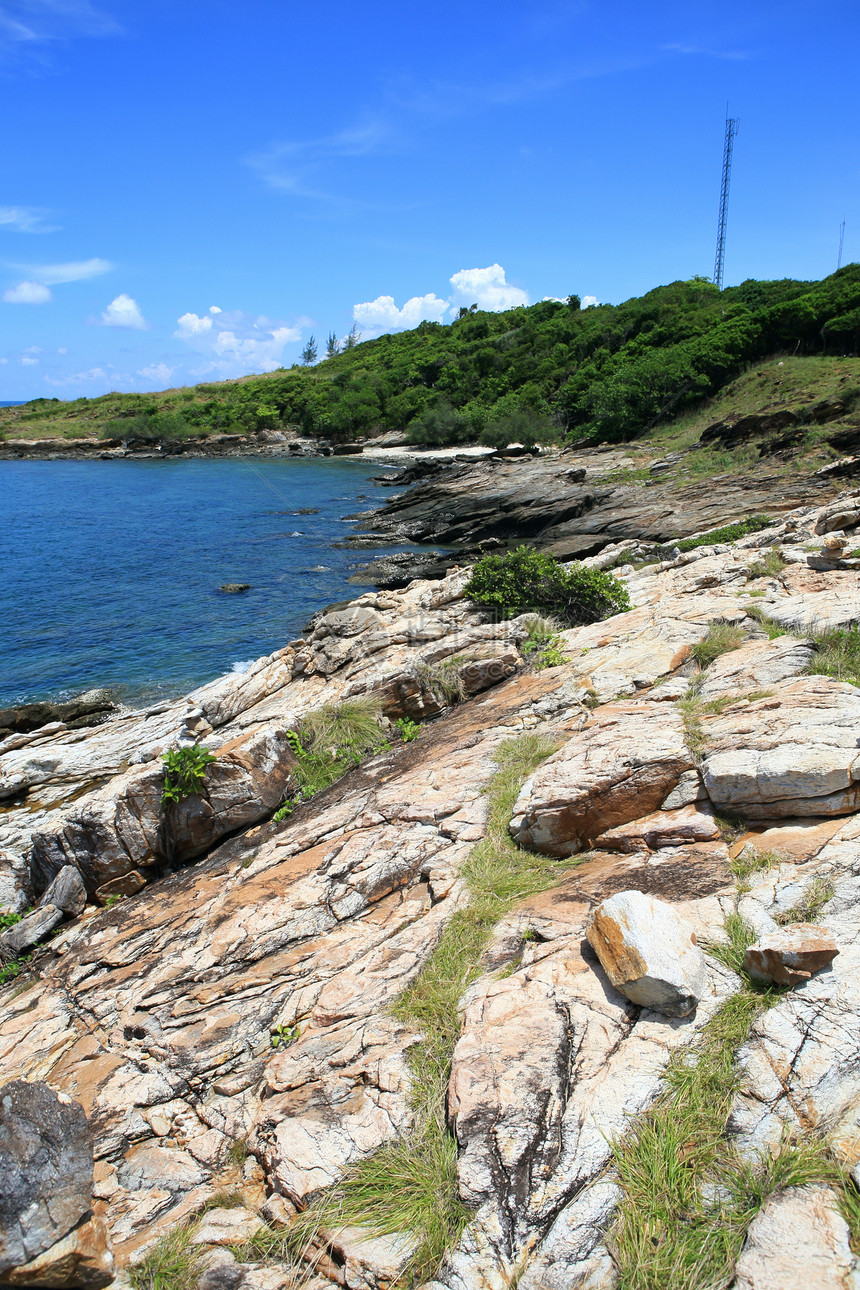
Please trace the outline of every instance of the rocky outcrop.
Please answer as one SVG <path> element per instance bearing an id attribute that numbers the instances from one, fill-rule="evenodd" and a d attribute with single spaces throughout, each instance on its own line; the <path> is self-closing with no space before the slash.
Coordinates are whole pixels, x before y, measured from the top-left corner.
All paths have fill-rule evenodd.
<path id="1" fill-rule="evenodd" d="M 129 1268 L 176 1228 L 191 1225 L 204 1285 L 279 1290 L 291 1273 L 270 1232 L 271 1263 L 252 1251 L 223 1252 L 260 1222 L 284 1223 L 382 1146 L 416 1132 L 414 1053 L 423 1036 L 394 1005 L 462 922 L 500 750 L 513 738 L 538 733 L 558 749 L 518 788 L 510 828 L 531 866 L 510 907 L 464 967 L 448 1023 L 453 1051 L 444 1109 L 468 1226 L 427 1286 L 435 1290 L 563 1290 L 614 1285 L 612 1226 L 621 1190 L 611 1151 L 662 1092 L 667 1061 L 696 1050 L 704 1028 L 741 981 L 712 947 L 726 943 L 726 918 L 739 917 L 757 940 L 826 937 L 840 949 L 829 963 L 769 999 L 740 1049 L 728 1134 L 750 1166 L 785 1142 L 824 1134 L 835 1161 L 860 1175 L 857 1105 L 860 1057 L 860 813 L 856 796 L 857 687 L 807 670 L 819 648 L 808 627 L 770 640 L 754 610 L 806 622 L 816 596 L 827 621 L 851 622 L 857 575 L 848 565 L 816 569 L 831 518 L 854 515 L 855 495 L 826 508 L 803 510 L 736 544 L 704 547 L 623 574 L 634 608 L 603 623 L 561 632 L 561 665 L 526 667 L 519 619 L 496 623 L 464 598 L 465 573 L 367 596 L 316 617 L 302 639 L 178 702 L 115 717 L 95 729 L 23 732 L 0 745 L 5 800 L 0 842 L 8 857 L 1 888 L 56 912 L 55 932 L 0 992 L 0 1068 L 4 1080 L 48 1085 L 84 1108 L 95 1148 L 92 1200 L 44 1252 L 20 1252 L 15 1272 L 70 1240 L 80 1269 L 103 1223 L 125 1287 Z M 389 723 L 405 715 L 422 723 L 417 740 L 403 744 L 392 727 L 384 748 L 278 822 L 271 818 L 294 773 L 289 734 L 313 710 L 371 694 Z M 781 1204 L 800 1207 L 790 1220 L 844 1277 L 855 1273 L 831 1204 L 805 1190 L 777 1193 L 749 1229 L 736 1285 L 762 1286 L 814 1275 L 778 1235 Z M 334 1225 L 316 1237 L 309 1286 L 383 1290 L 414 1256 L 415 1238 Z M 203 794 L 176 812 L 165 844 L 161 753 L 198 739 L 214 752 Z M 737 628 L 743 643 L 700 671 L 692 654 L 715 622 Z M 778 575 L 760 573 L 762 552 L 772 544 L 787 562 Z M 136 895 L 97 908 L 117 880 L 138 888 Z M 611 936 L 593 939 L 619 905 L 628 911 Z"/>

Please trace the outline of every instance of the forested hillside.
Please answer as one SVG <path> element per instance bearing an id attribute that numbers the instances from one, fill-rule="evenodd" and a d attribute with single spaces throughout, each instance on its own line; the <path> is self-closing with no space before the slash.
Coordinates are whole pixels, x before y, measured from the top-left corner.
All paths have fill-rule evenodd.
<path id="1" fill-rule="evenodd" d="M 67 403 L 44 399 L 0 412 L 0 430 L 7 434 L 93 435 L 151 438 L 278 429 L 324 438 L 353 439 L 388 430 L 404 430 L 415 443 L 507 442 L 512 439 L 613 441 L 633 438 L 711 395 L 752 362 L 773 354 L 856 354 L 860 345 L 860 265 L 852 264 L 819 282 L 750 280 L 721 292 L 705 278 L 675 282 L 623 303 L 582 309 L 577 297 L 494 313 L 466 310 L 451 325 L 423 322 L 414 330 L 366 341 L 312 366 L 296 366 L 259 376 L 148 395 L 110 395 Z"/>

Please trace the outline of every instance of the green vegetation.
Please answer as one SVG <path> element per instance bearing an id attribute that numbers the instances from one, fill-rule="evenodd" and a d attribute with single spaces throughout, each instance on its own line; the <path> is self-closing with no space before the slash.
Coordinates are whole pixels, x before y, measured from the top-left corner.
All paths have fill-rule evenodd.
<path id="1" fill-rule="evenodd" d="M 782 926 L 795 922 L 815 922 L 824 907 L 834 897 L 834 887 L 832 881 L 820 876 L 814 878 L 806 889 L 797 905 L 787 910 L 775 915 L 775 921 Z"/>
<path id="2" fill-rule="evenodd" d="M 782 864 L 782 858 L 775 852 L 762 852 L 747 844 L 738 855 L 730 861 L 730 867 L 737 880 L 738 891 L 743 893 L 749 890 L 751 885 L 747 880 L 753 875 Z"/>
<path id="3" fill-rule="evenodd" d="M 21 921 L 23 916 L 21 913 L 7 912 L 0 912 L 0 932 L 6 930 Z"/>
<path id="4" fill-rule="evenodd" d="M 743 537 L 768 527 L 772 522 L 768 516 L 752 516 L 743 521 L 739 521 L 681 541 L 677 543 L 678 548 L 684 552 L 704 546 L 731 543 Z"/>
<path id="5" fill-rule="evenodd" d="M 544 735 L 529 733 L 502 744 L 496 755 L 497 771 L 488 786 L 489 806 L 487 834 L 473 849 L 461 873 L 471 894 L 469 904 L 451 918 L 425 968 L 395 1004 L 394 1016 L 422 1033 L 422 1040 L 410 1050 L 415 1125 L 408 1137 L 384 1146 L 294 1220 L 288 1232 L 292 1250 L 307 1252 L 321 1229 L 346 1223 L 364 1226 L 377 1235 L 408 1233 L 419 1242 L 402 1284 L 416 1286 L 431 1278 L 446 1252 L 459 1238 L 470 1216 L 457 1192 L 456 1146 L 446 1124 L 446 1093 L 453 1050 L 460 1031 L 459 1004 L 465 990 L 481 973 L 481 957 L 497 921 L 519 901 L 556 883 L 560 875 L 559 862 L 519 849 L 509 835 L 508 824 L 521 783 L 559 745 Z"/>
<path id="6" fill-rule="evenodd" d="M 624 585 L 609 573 L 575 564 L 569 570 L 546 554 L 527 546 L 521 546 L 505 553 L 485 556 L 475 564 L 464 594 L 480 604 L 488 605 L 502 611 L 547 611 L 569 626 L 577 626 L 597 621 L 632 608 Z"/>
<path id="7" fill-rule="evenodd" d="M 421 662 L 417 663 L 414 670 L 418 684 L 422 692 L 430 694 L 444 706 L 450 706 L 462 701 L 467 696 L 459 670 L 465 660 L 462 656 L 454 656 L 433 663 Z"/>
<path id="8" fill-rule="evenodd" d="M 300 802 L 308 800 L 332 784 L 369 755 L 389 747 L 381 728 L 382 713 L 379 703 L 375 698 L 362 697 L 326 705 L 309 713 L 301 722 L 298 731 L 289 731 L 287 737 L 298 762 L 291 777 L 298 790 L 297 794 L 284 802 L 273 817 L 277 823 L 290 814 Z"/>
<path id="9" fill-rule="evenodd" d="M 670 417 L 684 417 L 755 363 L 778 353 L 791 353 L 778 377 L 782 400 L 806 406 L 808 393 L 793 381 L 793 367 L 806 356 L 856 354 L 860 336 L 860 266 L 851 264 L 820 282 L 750 280 L 722 291 L 702 278 L 671 283 L 619 304 L 582 309 L 571 303 L 547 301 L 498 313 L 472 311 L 446 325 L 423 321 L 416 329 L 359 343 L 355 333 L 339 353 L 330 345 L 318 363 L 316 341 L 308 341 L 300 364 L 260 376 L 155 394 L 113 394 L 68 402 L 43 398 L 3 412 L 0 429 L 10 435 L 100 433 L 144 442 L 213 433 L 244 434 L 271 427 L 335 440 L 359 438 L 378 431 L 405 429 L 415 443 L 452 443 L 480 439 L 495 446 L 513 439 L 534 443 L 555 439 L 623 440 L 641 436 Z M 858 381 L 833 381 L 834 393 L 847 398 Z"/>
<path id="10" fill-rule="evenodd" d="M 129 1278 L 134 1290 L 196 1290 L 198 1281 L 203 1271 L 202 1251 L 191 1244 L 197 1225 L 195 1221 L 178 1226 L 165 1233 L 144 1256 L 142 1260 L 129 1268 Z"/>
<path id="11" fill-rule="evenodd" d="M 813 633 L 813 638 L 816 645 L 816 652 L 806 670 L 811 674 L 825 675 L 860 687 L 860 629 L 852 627 L 844 630 L 836 629 Z"/>
<path id="12" fill-rule="evenodd" d="M 715 621 L 710 624 L 706 637 L 692 647 L 691 654 L 698 665 L 702 668 L 709 666 L 716 658 L 741 646 L 745 639 L 743 629 L 733 624 Z"/>
<path id="13" fill-rule="evenodd" d="M 165 768 L 164 785 L 161 800 L 162 807 L 178 803 L 186 797 L 200 792 L 206 775 L 206 767 L 217 759 L 204 745 L 195 744 L 168 751 L 162 758 Z"/>
<path id="14" fill-rule="evenodd" d="M 32 954 L 20 956 L 0 964 L 0 986 L 4 985 L 17 978 L 26 968 L 32 958 Z"/>
<path id="15" fill-rule="evenodd" d="M 530 658 L 536 670 L 563 665 L 568 659 L 563 650 L 564 642 L 560 634 L 560 625 L 555 619 L 537 614 L 524 616 L 523 624 L 528 632 L 520 647 L 521 652 L 526 658 Z"/>
<path id="16" fill-rule="evenodd" d="M 763 577 L 775 577 L 787 566 L 787 562 L 777 550 L 770 548 L 761 560 L 753 562 L 749 567 L 748 576 L 750 580 Z"/>
<path id="17" fill-rule="evenodd" d="M 421 729 L 420 724 L 412 720 L 408 717 L 397 718 L 394 724 L 399 731 L 402 739 L 405 744 L 413 741 L 419 736 Z"/>
<path id="18" fill-rule="evenodd" d="M 274 1027 L 270 1033 L 270 1041 L 272 1049 L 278 1049 L 290 1046 L 298 1037 L 300 1029 L 296 1026 L 287 1026 L 283 1024 L 279 1024 Z"/>
<path id="19" fill-rule="evenodd" d="M 759 606 L 750 606 L 747 610 L 748 616 L 754 619 L 764 631 L 769 639 L 774 639 L 787 634 L 785 629 L 780 626 L 776 621 L 768 617 Z"/>

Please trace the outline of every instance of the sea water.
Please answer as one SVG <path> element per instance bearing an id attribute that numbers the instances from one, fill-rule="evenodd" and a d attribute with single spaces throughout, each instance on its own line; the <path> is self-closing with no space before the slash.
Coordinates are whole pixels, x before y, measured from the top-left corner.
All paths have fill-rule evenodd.
<path id="1" fill-rule="evenodd" d="M 390 545 L 375 551 L 339 546 L 356 528 L 347 515 L 383 503 L 371 480 L 386 470 L 377 463 L 342 459 L 233 459 L 0 462 L 0 588 L 0 705 L 72 695 L 106 686 L 131 705 L 175 695 L 281 647 L 301 632 L 310 614 L 326 604 L 361 594 L 362 586 L 348 585 L 348 578 L 381 551 L 409 549 Z M 218 590 L 226 583 L 249 583 L 250 590 L 234 595 Z"/>

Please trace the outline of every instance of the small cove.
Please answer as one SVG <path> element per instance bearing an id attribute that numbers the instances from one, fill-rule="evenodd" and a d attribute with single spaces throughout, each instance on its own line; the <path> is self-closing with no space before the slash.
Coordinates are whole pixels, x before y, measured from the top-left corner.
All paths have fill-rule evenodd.
<path id="1" fill-rule="evenodd" d="M 344 517 L 383 503 L 372 482 L 385 468 L 370 460 L 270 459 L 203 459 L 171 461 L 13 461 L 0 463 L 3 527 L 2 570 L 3 630 L 0 634 L 0 705 L 73 695 L 94 687 L 107 687 L 133 706 L 180 693 L 282 646 L 300 633 L 310 615 L 325 604 L 360 594 L 362 588 L 347 579 L 378 553 L 409 547 L 351 548 L 340 545 L 358 526 Z M 250 590 L 232 596 L 218 590 L 225 583 L 250 583 Z"/>

